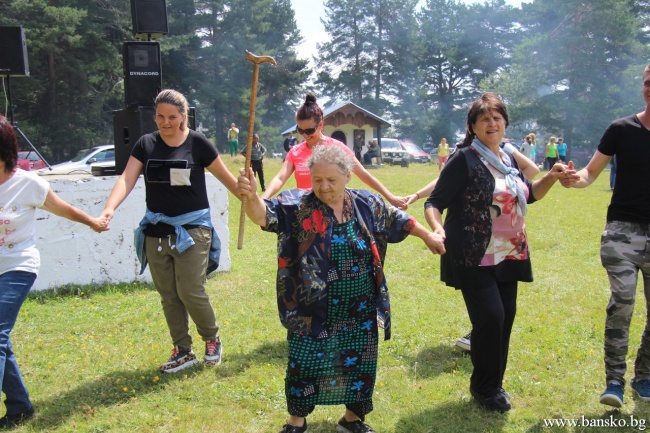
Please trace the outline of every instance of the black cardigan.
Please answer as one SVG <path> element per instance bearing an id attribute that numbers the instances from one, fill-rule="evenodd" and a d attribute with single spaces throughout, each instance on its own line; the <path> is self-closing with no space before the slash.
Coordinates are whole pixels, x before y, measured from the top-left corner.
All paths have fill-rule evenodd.
<path id="1" fill-rule="evenodd" d="M 435 188 L 425 203 L 425 208 L 433 207 L 442 212 L 447 210 L 444 226 L 446 235 L 445 246 L 447 253 L 441 256 L 441 279 L 449 286 L 460 288 L 472 283 L 470 270 L 478 267 L 484 256 L 492 234 L 492 220 L 490 213 L 495 185 L 494 177 L 473 148 L 468 146 L 457 150 L 442 171 Z M 499 281 L 532 281 L 532 271 L 530 259 L 521 261 L 507 260 L 489 268 L 493 268 Z M 532 184 L 520 173 L 520 177 L 527 185 L 530 191 L 528 203 L 533 203 Z M 515 159 L 511 158 L 514 167 L 519 169 Z"/>

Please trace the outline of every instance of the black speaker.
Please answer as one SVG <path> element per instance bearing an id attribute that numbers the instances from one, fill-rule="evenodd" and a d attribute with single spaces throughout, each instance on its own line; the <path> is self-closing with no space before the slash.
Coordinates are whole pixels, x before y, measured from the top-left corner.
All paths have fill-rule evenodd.
<path id="1" fill-rule="evenodd" d="M 131 8 L 134 39 L 145 40 L 157 39 L 168 33 L 168 26 L 165 0 L 131 0 Z"/>
<path id="2" fill-rule="evenodd" d="M 119 175 L 123 173 L 131 153 L 133 147 L 139 138 L 145 134 L 153 132 L 157 130 L 157 126 L 155 122 L 155 108 L 144 108 L 142 109 L 128 109 L 113 111 L 113 121 L 115 152 L 115 163 L 116 174 Z"/>
<path id="3" fill-rule="evenodd" d="M 115 174 L 119 175 L 123 173 L 134 145 L 141 136 L 156 131 L 157 127 L 155 120 L 155 108 L 145 108 L 141 109 L 128 109 L 113 111 L 113 120 L 115 151 Z M 195 107 L 189 107 L 188 120 L 189 129 L 196 130 L 196 120 Z M 97 175 L 104 175 L 108 173 L 100 172 L 99 171 Z"/>
<path id="4" fill-rule="evenodd" d="M 0 76 L 30 76 L 29 72 L 26 41 L 23 27 L 0 27 Z"/>
<path id="5" fill-rule="evenodd" d="M 154 103 L 155 98 L 162 89 L 162 78 L 160 46 L 158 42 L 125 42 L 123 49 L 123 63 L 124 71 L 125 103 L 127 107 L 152 107 Z"/>

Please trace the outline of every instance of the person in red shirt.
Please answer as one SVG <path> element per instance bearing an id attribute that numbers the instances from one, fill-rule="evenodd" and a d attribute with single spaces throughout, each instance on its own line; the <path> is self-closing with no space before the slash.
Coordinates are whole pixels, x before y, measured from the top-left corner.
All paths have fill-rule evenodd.
<path id="1" fill-rule="evenodd" d="M 297 189 L 312 190 L 310 173 L 306 163 L 307 159 L 311 156 L 313 147 L 317 145 L 333 145 L 341 147 L 345 152 L 354 157 L 354 152 L 344 144 L 337 140 L 323 135 L 324 119 L 323 111 L 317 103 L 316 98 L 313 94 L 307 94 L 304 102 L 296 112 L 297 131 L 306 140 L 293 147 L 288 153 L 277 175 L 271 180 L 262 196 L 263 199 L 271 198 L 282 188 L 290 176 L 294 173 Z M 376 178 L 367 171 L 359 161 L 355 159 L 356 163 L 351 171 L 358 176 L 363 182 L 379 193 L 394 206 L 403 209 L 407 207 L 403 198 L 394 195 Z"/>

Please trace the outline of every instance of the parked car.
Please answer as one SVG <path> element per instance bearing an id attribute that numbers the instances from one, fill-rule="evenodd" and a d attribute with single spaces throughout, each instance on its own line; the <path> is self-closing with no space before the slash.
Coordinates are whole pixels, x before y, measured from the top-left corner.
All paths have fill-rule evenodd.
<path id="1" fill-rule="evenodd" d="M 114 160 L 105 160 L 107 161 L 93 163 L 90 165 L 91 169 L 91 174 L 94 176 L 112 176 L 116 175 L 116 165 Z"/>
<path id="2" fill-rule="evenodd" d="M 408 167 L 409 163 L 409 157 L 408 153 L 404 150 L 397 139 L 391 138 L 381 138 L 381 154 L 383 162 L 390 165 L 400 165 L 404 167 Z"/>
<path id="3" fill-rule="evenodd" d="M 72 160 L 58 164 L 53 165 L 51 170 L 45 168 L 38 171 L 39 174 L 92 174 L 92 164 L 101 162 L 104 167 L 115 164 L 115 156 L 114 145 L 102 145 L 87 149 L 82 149 Z"/>
<path id="4" fill-rule="evenodd" d="M 423 151 L 429 154 L 432 160 L 433 161 L 437 161 L 437 156 L 438 152 L 437 151 L 437 147 L 438 145 L 432 142 L 425 142 L 421 147 Z"/>
<path id="5" fill-rule="evenodd" d="M 400 144 L 405 151 L 409 153 L 410 162 L 425 163 L 430 163 L 431 159 L 430 154 L 426 152 L 414 143 L 408 140 L 400 141 Z"/>
<path id="6" fill-rule="evenodd" d="M 22 169 L 27 171 L 32 170 L 37 170 L 46 167 L 46 163 L 41 158 L 33 149 L 28 151 L 18 151 L 18 167 L 22 168 Z"/>

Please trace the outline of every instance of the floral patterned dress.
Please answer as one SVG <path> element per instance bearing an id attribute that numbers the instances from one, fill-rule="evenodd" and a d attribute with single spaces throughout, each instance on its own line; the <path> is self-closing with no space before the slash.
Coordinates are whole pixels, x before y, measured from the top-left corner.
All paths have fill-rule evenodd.
<path id="1" fill-rule="evenodd" d="M 385 341 L 391 338 L 391 312 L 388 286 L 382 269 L 388 244 L 400 242 L 410 234 L 416 223 L 407 213 L 385 203 L 381 197 L 364 190 L 345 189 L 342 224 L 337 220 L 331 208 L 319 200 L 312 191 L 286 190 L 273 199 L 266 200 L 266 224 L 261 228 L 278 234 L 278 270 L 276 284 L 279 319 L 287 331 L 289 354 L 285 384 L 285 392 L 289 413 L 295 416 L 306 416 L 318 405 L 342 404 L 360 416 L 372 411 L 372 397 L 377 365 L 378 328 L 383 328 Z"/>
<path id="2" fill-rule="evenodd" d="M 368 244 L 361 236 L 357 225 L 353 219 L 344 224 L 334 224 L 330 254 L 330 265 L 327 276 L 328 294 L 326 329 L 327 338 L 319 338 L 289 332 L 289 358 L 286 379 L 286 395 L 288 402 L 302 406 L 348 404 L 372 399 L 377 364 L 378 334 L 374 288 L 372 272 L 372 255 Z"/>

